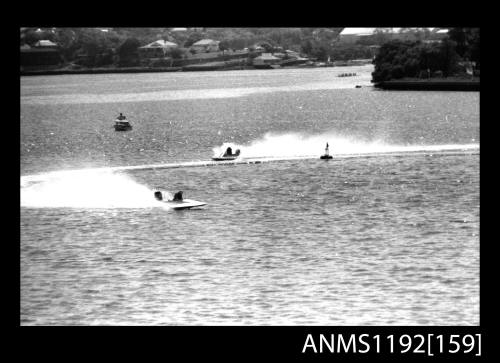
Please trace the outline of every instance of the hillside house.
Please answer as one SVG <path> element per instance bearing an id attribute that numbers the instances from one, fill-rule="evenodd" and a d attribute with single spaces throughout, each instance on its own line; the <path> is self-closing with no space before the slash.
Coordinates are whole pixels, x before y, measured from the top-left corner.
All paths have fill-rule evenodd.
<path id="1" fill-rule="evenodd" d="M 58 44 L 55 43 L 49 40 L 40 40 L 34 44 L 34 47 L 39 48 L 43 48 L 47 49 L 51 48 L 54 49 L 58 48 Z"/>
<path id="2" fill-rule="evenodd" d="M 351 43 L 351 44 L 355 43 L 363 37 L 368 36 L 372 36 L 377 28 L 344 28 L 340 34 L 339 35 L 339 41 L 343 43 Z"/>
<path id="3" fill-rule="evenodd" d="M 215 52 L 219 51 L 219 41 L 217 41 L 209 39 L 203 39 L 191 45 L 191 49 L 195 51 L 196 53 L 205 52 Z"/>
<path id="4" fill-rule="evenodd" d="M 139 56 L 144 59 L 145 58 L 149 59 L 152 58 L 164 58 L 170 49 L 178 47 L 178 45 L 172 42 L 167 41 L 163 40 L 158 40 L 144 46 L 138 48 Z"/>
<path id="5" fill-rule="evenodd" d="M 300 54 L 298 52 L 290 50 L 285 50 L 285 53 L 288 57 L 293 58 L 300 58 Z"/>
<path id="6" fill-rule="evenodd" d="M 31 47 L 26 44 L 20 47 L 20 65 L 23 67 L 51 66 L 59 65 L 62 61 L 61 55 L 56 44 L 56 47 L 51 46 L 47 47 Z"/>
<path id="7" fill-rule="evenodd" d="M 276 65 L 280 63 L 281 59 L 277 57 L 276 57 L 270 53 L 263 53 L 262 55 L 255 58 L 254 58 L 253 62 L 253 66 L 256 68 L 271 68 L 272 65 Z"/>
<path id="8" fill-rule="evenodd" d="M 432 32 L 433 37 L 437 38 L 435 39 L 440 39 L 440 40 L 444 38 L 448 35 L 448 29 L 436 29 L 436 31 Z"/>

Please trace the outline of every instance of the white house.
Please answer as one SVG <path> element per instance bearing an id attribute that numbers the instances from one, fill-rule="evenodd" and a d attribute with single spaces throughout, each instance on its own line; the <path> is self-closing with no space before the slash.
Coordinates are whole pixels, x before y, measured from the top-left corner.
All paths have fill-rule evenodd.
<path id="1" fill-rule="evenodd" d="M 39 47 L 52 48 L 58 47 L 59 46 L 55 43 L 49 40 L 39 40 L 35 45 L 35 47 Z"/>
<path id="2" fill-rule="evenodd" d="M 195 50 L 197 52 L 215 52 L 219 51 L 219 41 L 217 41 L 210 39 L 203 39 L 191 45 L 191 49 Z"/>
<path id="3" fill-rule="evenodd" d="M 144 58 L 159 58 L 164 57 L 169 50 L 178 46 L 177 44 L 168 41 L 162 40 L 158 40 L 144 46 L 138 48 L 139 55 Z"/>
<path id="4" fill-rule="evenodd" d="M 253 62 L 253 66 L 257 68 L 267 68 L 271 66 L 272 65 L 277 64 L 281 62 L 280 58 L 276 57 L 270 53 L 263 53 L 262 55 L 255 58 L 254 58 Z"/>
<path id="5" fill-rule="evenodd" d="M 437 37 L 441 39 L 447 36 L 449 31 L 449 29 L 440 29 L 434 32 L 434 33 Z"/>
<path id="6" fill-rule="evenodd" d="M 349 43 L 354 43 L 360 39 L 364 36 L 368 36 L 373 35 L 376 29 L 377 28 L 344 28 L 340 34 L 339 33 L 339 38 L 340 42 Z"/>

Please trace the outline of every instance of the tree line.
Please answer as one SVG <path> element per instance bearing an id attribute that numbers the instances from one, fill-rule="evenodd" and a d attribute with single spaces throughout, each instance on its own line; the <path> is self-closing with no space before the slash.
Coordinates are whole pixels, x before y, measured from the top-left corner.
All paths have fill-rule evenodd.
<path id="1" fill-rule="evenodd" d="M 451 72 L 458 59 L 469 58 L 479 63 L 479 30 L 472 28 L 454 28 L 449 31 L 449 39 L 440 43 L 425 43 L 425 40 L 432 39 L 432 35 L 427 28 L 400 29 L 411 40 L 391 43 L 390 29 L 378 28 L 372 36 L 363 37 L 353 44 L 348 44 L 337 41 L 343 28 L 190 28 L 186 31 L 173 32 L 171 28 L 123 28 L 97 28 L 48 28 L 40 29 L 32 28 L 24 29 L 21 33 L 21 44 L 34 45 L 38 40 L 47 39 L 57 43 L 65 63 L 78 63 L 86 67 L 115 66 L 135 66 L 139 64 L 138 48 L 159 39 L 176 43 L 180 46 L 171 50 L 169 56 L 176 59 L 189 57 L 189 47 L 199 40 L 206 38 L 218 40 L 221 51 L 247 48 L 251 51 L 256 44 L 260 45 L 267 52 L 290 50 L 297 52 L 306 57 L 320 61 L 328 61 L 373 58 L 378 51 L 374 75 L 375 79 L 383 79 L 418 75 L 421 70 L 442 71 L 445 75 Z"/>
<path id="2" fill-rule="evenodd" d="M 395 40 L 383 44 L 379 50 L 374 60 L 375 69 L 372 75 L 373 82 L 379 82 L 393 79 L 410 78 L 421 78 L 457 76 L 464 74 L 472 63 L 476 71 L 480 69 L 480 35 L 479 28 L 453 28 L 448 31 L 448 36 L 439 42 L 405 41 Z"/>
<path id="3" fill-rule="evenodd" d="M 160 39 L 166 40 L 178 44 L 179 48 L 171 50 L 169 55 L 173 58 L 184 58 L 189 56 L 189 49 L 195 42 L 206 38 L 218 40 L 221 51 L 247 48 L 251 51 L 256 45 L 262 46 L 265 52 L 274 52 L 282 50 L 292 50 L 310 58 L 325 61 L 330 57 L 334 60 L 346 60 L 356 58 L 371 58 L 373 55 L 368 47 L 363 45 L 356 45 L 334 44 L 343 28 L 197 28 L 193 30 L 175 32 L 168 28 L 112 28 L 103 30 L 96 28 L 58 28 L 38 30 L 33 28 L 23 31 L 21 37 L 21 44 L 34 45 L 38 40 L 47 39 L 57 43 L 65 63 L 79 63 L 88 67 L 96 67 L 109 65 L 124 66 L 132 66 L 137 65 L 139 61 L 137 51 L 139 47 Z"/>

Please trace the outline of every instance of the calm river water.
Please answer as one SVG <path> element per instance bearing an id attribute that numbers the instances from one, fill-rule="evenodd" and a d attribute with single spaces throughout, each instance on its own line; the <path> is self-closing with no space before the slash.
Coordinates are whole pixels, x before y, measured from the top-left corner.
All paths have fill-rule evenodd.
<path id="1" fill-rule="evenodd" d="M 416 92 L 375 90 L 370 85 L 372 66 L 334 68 L 196 72 L 21 77 L 21 325 L 416 325 L 479 325 L 479 92 Z M 172 192 L 183 189 L 185 198 L 207 202 L 203 208 L 174 212 L 152 198 L 154 187 Z M 227 165 L 208 162 L 227 145 L 241 149 L 242 163 Z M 123 112 L 134 126 L 130 132 L 116 132 L 112 127 L 118 112 Z M 327 141 L 333 160 L 319 160 Z M 345 72 L 356 72 L 356 77 L 336 77 Z"/>

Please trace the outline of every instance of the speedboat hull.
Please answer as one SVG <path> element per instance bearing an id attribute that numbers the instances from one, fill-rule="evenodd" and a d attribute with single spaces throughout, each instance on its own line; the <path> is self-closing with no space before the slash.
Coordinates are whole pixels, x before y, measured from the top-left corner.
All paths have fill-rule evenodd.
<path id="1" fill-rule="evenodd" d="M 132 126 L 130 125 L 114 125 L 115 131 L 127 131 L 132 129 Z"/>
<path id="2" fill-rule="evenodd" d="M 114 125 L 115 131 L 127 131 L 132 129 L 132 127 L 130 123 L 128 121 L 124 120 L 116 120 Z"/>
<path id="3" fill-rule="evenodd" d="M 132 129 L 132 126 L 115 126 L 115 131 L 127 131 Z"/>
<path id="4" fill-rule="evenodd" d="M 212 157 L 212 160 L 217 161 L 221 161 L 234 160 L 238 158 L 238 156 L 229 156 L 225 157 Z"/>
<path id="5" fill-rule="evenodd" d="M 200 207 L 205 205 L 208 203 L 201 202 L 194 200 L 188 199 L 184 199 L 181 201 L 172 201 L 174 200 L 165 201 L 164 203 L 170 207 L 170 208 L 178 210 L 187 209 L 198 207 Z"/>

